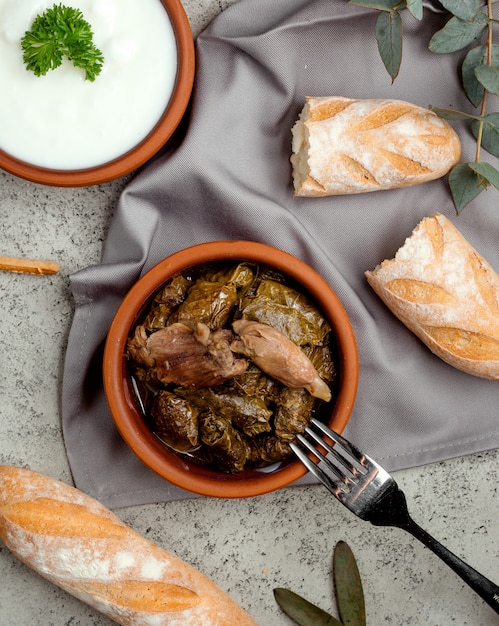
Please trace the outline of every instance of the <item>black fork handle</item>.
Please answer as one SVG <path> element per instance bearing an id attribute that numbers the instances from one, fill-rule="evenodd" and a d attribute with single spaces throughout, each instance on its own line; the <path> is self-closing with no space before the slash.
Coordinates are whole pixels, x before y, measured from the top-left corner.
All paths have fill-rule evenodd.
<path id="1" fill-rule="evenodd" d="M 404 493 L 394 483 L 380 498 L 375 508 L 370 510 L 365 518 L 375 525 L 381 526 L 386 525 L 394 526 L 405 530 L 421 542 L 439 557 L 492 608 L 499 614 L 499 586 L 481 574 L 462 560 L 441 544 L 414 521 L 409 514 Z"/>
<path id="2" fill-rule="evenodd" d="M 431 550 L 438 556 L 466 583 L 489 605 L 499 614 L 499 586 L 481 574 L 462 560 L 441 544 L 417 524 L 411 520 L 409 524 L 402 527 Z"/>

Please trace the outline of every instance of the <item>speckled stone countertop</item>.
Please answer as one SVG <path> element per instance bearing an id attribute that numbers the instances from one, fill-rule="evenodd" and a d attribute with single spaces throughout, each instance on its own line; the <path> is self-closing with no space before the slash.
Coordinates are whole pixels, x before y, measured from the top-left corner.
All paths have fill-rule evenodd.
<path id="1" fill-rule="evenodd" d="M 200 569 L 249 611 L 260 626 L 284 626 L 292 623 L 274 603 L 272 588 L 289 587 L 329 611 L 336 612 L 330 576 L 332 551 L 339 539 L 349 543 L 357 558 L 365 589 L 369 625 L 492 626 L 499 623 L 498 616 L 428 550 L 399 529 L 375 528 L 351 515 L 320 486 L 290 488 L 258 498 L 238 501 L 199 499 L 116 510 L 117 515 L 136 530 Z M 60 399 L 64 352 L 73 312 L 68 276 L 99 261 L 110 220 L 127 178 L 92 188 L 64 189 L 39 186 L 0 172 L 1 255 L 58 260 L 62 269 L 57 275 L 43 277 L 0 272 L 1 314 L 0 347 L 1 352 L 0 463 L 27 466 L 70 483 L 71 477 L 61 432 Z M 493 451 L 396 473 L 397 480 L 406 493 L 414 518 L 452 551 L 493 579 L 499 579 L 498 453 Z M 103 626 L 112 622 L 36 575 L 0 544 L 0 625 L 5 626 Z M 195 35 L 236 0 L 183 0 Z"/>

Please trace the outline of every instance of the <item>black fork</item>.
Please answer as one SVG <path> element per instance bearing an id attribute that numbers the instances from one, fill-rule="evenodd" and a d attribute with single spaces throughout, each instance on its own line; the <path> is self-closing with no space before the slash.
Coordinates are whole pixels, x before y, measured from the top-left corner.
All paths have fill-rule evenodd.
<path id="1" fill-rule="evenodd" d="M 499 586 L 492 582 L 451 552 L 417 524 L 410 516 L 404 493 L 400 490 L 395 481 L 382 467 L 344 438 L 314 418 L 303 435 L 297 435 L 297 442 L 291 444 L 293 451 L 310 472 L 314 474 L 338 500 L 357 516 L 377 526 L 391 526 L 403 529 L 420 541 L 438 556 L 490 606 L 499 614 Z M 324 441 L 325 436 L 331 443 Z"/>

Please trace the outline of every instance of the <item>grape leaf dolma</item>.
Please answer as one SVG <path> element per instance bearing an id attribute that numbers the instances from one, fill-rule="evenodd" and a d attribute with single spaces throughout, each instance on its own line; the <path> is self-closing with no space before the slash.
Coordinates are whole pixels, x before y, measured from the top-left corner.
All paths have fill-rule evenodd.
<path id="1" fill-rule="evenodd" d="M 333 392 L 336 373 L 331 328 L 315 304 L 288 283 L 282 274 L 266 267 L 242 262 L 214 264 L 176 276 L 158 292 L 143 318 L 132 331 L 127 347 L 130 370 L 138 387 L 145 418 L 156 435 L 170 447 L 218 470 L 233 473 L 252 468 L 261 468 L 292 456 L 290 445 L 297 433 L 303 432 L 312 415 L 318 411 L 322 401 L 313 395 L 306 385 L 293 387 L 291 374 L 297 374 L 290 365 L 290 376 L 279 377 L 277 372 L 268 367 L 260 352 L 241 356 L 239 343 L 245 338 L 241 322 L 255 322 L 273 329 L 287 366 L 292 363 L 283 347 L 291 341 L 294 355 L 298 349 L 308 358 L 325 387 Z M 267 343 L 270 361 L 277 361 L 277 350 Z"/>
<path id="2" fill-rule="evenodd" d="M 153 432 L 157 434 L 160 439 L 173 448 L 180 451 L 186 451 L 198 445 L 198 418 L 199 410 L 188 402 L 175 394 L 165 390 L 160 390 L 155 397 L 150 410 L 151 424 Z"/>
<path id="3" fill-rule="evenodd" d="M 297 433 L 303 433 L 310 420 L 315 401 L 313 397 L 303 388 L 297 389 L 284 388 L 281 392 L 276 407 L 274 422 L 274 426 L 276 435 L 280 440 L 287 441 L 293 441 Z"/>
<path id="4" fill-rule="evenodd" d="M 288 286 L 273 280 L 263 280 L 258 286 L 255 294 L 244 298 L 241 306 L 243 318 L 263 323 L 271 326 L 285 335 L 298 346 L 311 345 L 322 345 L 331 329 L 322 315 L 308 300 L 303 294 Z"/>
<path id="5" fill-rule="evenodd" d="M 171 315 L 176 308 L 184 301 L 188 289 L 192 283 L 186 278 L 179 274 L 171 280 L 165 287 L 161 289 L 155 297 L 150 307 L 148 314 L 143 322 L 143 326 L 150 332 L 157 330 L 166 326 Z"/>
<path id="6" fill-rule="evenodd" d="M 190 324 L 194 325 L 200 322 L 205 324 L 211 329 L 219 329 L 224 327 L 227 323 L 231 315 L 233 308 L 237 301 L 237 290 L 235 284 L 225 284 L 199 279 L 189 290 L 186 298 L 176 311 L 170 318 L 169 323 L 174 323 L 179 321 L 185 324 Z"/>
<path id="7" fill-rule="evenodd" d="M 232 284 L 236 286 L 240 294 L 247 290 L 254 283 L 255 273 L 252 267 L 245 263 L 241 263 L 236 266 L 224 267 L 221 269 L 216 269 L 210 270 L 203 274 L 204 279 L 214 282 L 218 282 L 222 284 Z"/>
<path id="8" fill-rule="evenodd" d="M 207 411 L 211 409 L 218 415 L 231 421 L 242 432 L 249 437 L 271 430 L 270 420 L 273 413 L 267 406 L 264 400 L 258 397 L 252 397 L 234 389 L 233 390 L 220 388 L 200 389 L 194 391 L 176 388 L 176 393 L 181 397 L 187 400 L 200 411 Z"/>
<path id="9" fill-rule="evenodd" d="M 269 464 L 281 461 L 292 455 L 292 451 L 288 442 L 275 435 L 269 434 L 263 434 L 249 440 L 250 453 L 248 461 L 255 467 L 262 467 Z"/>
<path id="10" fill-rule="evenodd" d="M 200 437 L 202 442 L 205 446 L 206 455 L 213 464 L 225 471 L 235 473 L 243 470 L 249 455 L 249 448 L 241 433 L 234 427 L 230 419 L 217 415 L 211 409 L 200 419 Z"/>
<path id="11" fill-rule="evenodd" d="M 206 324 L 211 330 L 226 327 L 240 296 L 240 290 L 249 286 L 253 279 L 253 271 L 243 263 L 234 267 L 216 272 L 208 271 L 202 274 L 189 289 L 186 297 L 171 317 L 169 323 L 180 321 L 187 324 L 196 324 L 200 322 Z"/>

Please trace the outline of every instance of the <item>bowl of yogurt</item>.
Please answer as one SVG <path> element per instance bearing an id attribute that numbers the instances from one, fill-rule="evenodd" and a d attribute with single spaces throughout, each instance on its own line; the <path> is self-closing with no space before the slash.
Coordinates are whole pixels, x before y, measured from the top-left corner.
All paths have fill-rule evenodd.
<path id="1" fill-rule="evenodd" d="M 193 86 L 195 63 L 194 42 L 187 17 L 180 0 L 68 0 L 55 4 L 53 0 L 0 0 L 0 120 L 0 168 L 32 182 L 56 186 L 76 187 L 104 183 L 132 172 L 154 156 L 170 139 L 181 121 L 189 102 Z M 38 76 L 27 67 L 21 42 L 39 19 L 58 6 L 78 11 L 91 29 L 92 41 L 103 58 L 100 73 L 92 80 L 65 55 L 58 67 Z"/>

